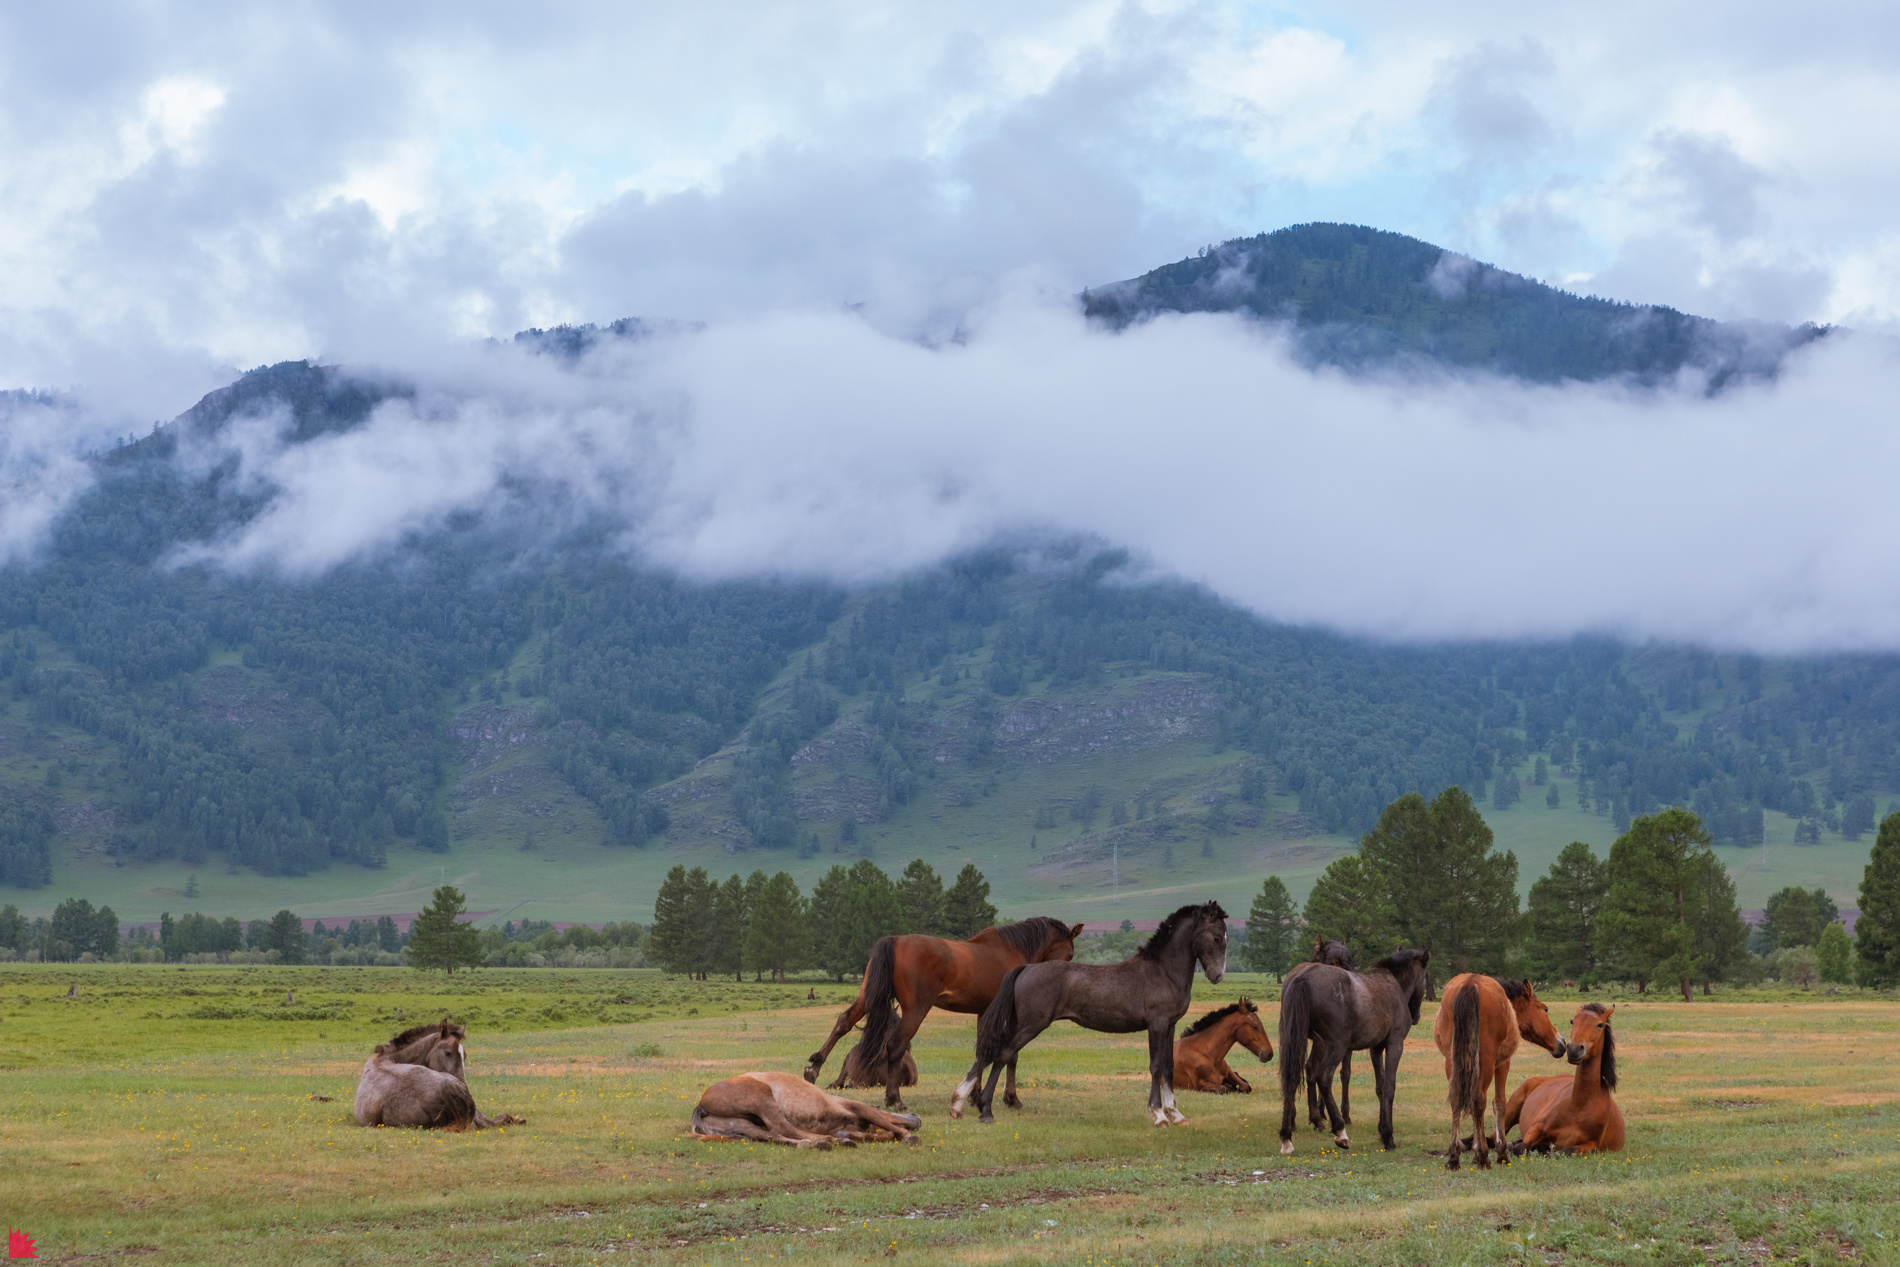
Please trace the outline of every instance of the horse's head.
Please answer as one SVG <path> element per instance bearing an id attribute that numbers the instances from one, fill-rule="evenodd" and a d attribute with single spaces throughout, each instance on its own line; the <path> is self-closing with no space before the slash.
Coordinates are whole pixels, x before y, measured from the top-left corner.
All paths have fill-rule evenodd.
<path id="1" fill-rule="evenodd" d="M 467 1053 L 465 1038 L 465 1027 L 460 1024 L 453 1024 L 445 1017 L 441 1024 L 436 1042 L 424 1062 L 428 1067 L 465 1081 Z"/>
<path id="2" fill-rule="evenodd" d="M 1581 1065 L 1596 1057 L 1601 1057 L 1600 1079 L 1603 1089 L 1612 1090 L 1616 1087 L 1616 1072 L 1614 1060 L 1614 1040 L 1609 1021 L 1616 1007 L 1595 1003 L 1589 1003 L 1582 1006 L 1574 1017 L 1567 1053 L 1571 1065 Z"/>
<path id="3" fill-rule="evenodd" d="M 1199 912 L 1198 926 L 1195 931 L 1193 945 L 1195 955 L 1210 982 L 1217 983 L 1224 977 L 1227 953 L 1227 915 L 1218 902 L 1208 902 Z"/>
<path id="4" fill-rule="evenodd" d="M 1550 1020 L 1548 1007 L 1536 995 L 1532 983 L 1527 980 L 1521 983 L 1505 982 L 1505 988 L 1513 1008 L 1521 1037 L 1535 1043 L 1549 1051 L 1554 1059 L 1568 1056 L 1568 1045 L 1558 1033 Z"/>
<path id="5" fill-rule="evenodd" d="M 1043 961 L 1072 961 L 1074 956 L 1074 943 L 1083 931 L 1084 925 L 1080 923 L 1070 926 L 1052 921 L 1050 945 L 1047 953 L 1043 956 Z"/>
<path id="6" fill-rule="evenodd" d="M 1315 947 L 1309 962 L 1334 966 L 1348 969 L 1352 968 L 1351 953 L 1348 947 L 1340 941 L 1328 939 L 1323 932 L 1317 932 Z"/>
<path id="7" fill-rule="evenodd" d="M 1235 1017 L 1235 1041 L 1255 1055 L 1263 1063 L 1271 1062 L 1274 1054 L 1271 1041 L 1261 1020 L 1256 1006 L 1249 999 L 1241 997 Z"/>
<path id="8" fill-rule="evenodd" d="M 1395 979 L 1406 999 L 1413 1025 L 1419 1022 L 1422 1002 L 1429 981 L 1428 972 L 1431 952 L 1424 948 L 1401 948 L 1378 962 L 1373 970 L 1387 972 Z"/>

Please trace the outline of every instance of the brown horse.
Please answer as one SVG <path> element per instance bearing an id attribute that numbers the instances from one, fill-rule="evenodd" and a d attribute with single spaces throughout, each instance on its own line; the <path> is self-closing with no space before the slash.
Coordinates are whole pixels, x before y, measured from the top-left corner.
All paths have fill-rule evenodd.
<path id="1" fill-rule="evenodd" d="M 1567 1154 L 1622 1150 L 1625 1142 L 1624 1120 L 1611 1094 L 1617 1084 L 1614 1040 L 1609 1021 L 1615 1007 L 1589 1002 L 1574 1016 L 1567 1057 L 1577 1068 L 1574 1077 L 1550 1076 L 1528 1078 L 1513 1095 L 1506 1109 L 1502 1129 L 1520 1128 L 1519 1141 L 1511 1147 L 1515 1153 L 1560 1151 Z"/>
<path id="2" fill-rule="evenodd" d="M 1316 931 L 1314 948 L 1309 960 L 1290 969 L 1282 979 L 1282 994 L 1294 977 L 1316 965 L 1332 966 L 1350 970 L 1352 966 L 1351 951 L 1343 942 L 1328 939 L 1323 932 Z M 1320 1048 L 1315 1043 L 1306 1059 L 1309 1121 L 1315 1130 L 1326 1130 L 1326 1120 L 1322 1109 L 1318 1077 Z M 1341 1061 L 1339 1105 L 1343 1121 L 1350 1126 L 1350 1096 L 1351 1062 L 1349 1052 Z"/>
<path id="3" fill-rule="evenodd" d="M 914 1115 L 889 1113 L 864 1103 L 828 1094 L 795 1075 L 775 1072 L 754 1072 L 731 1077 L 706 1089 L 691 1114 L 691 1133 L 702 1138 L 748 1140 L 823 1149 L 839 1144 L 849 1147 L 861 1142 L 900 1140 L 913 1144 L 922 1120 Z"/>
<path id="4" fill-rule="evenodd" d="M 1244 996 L 1238 1002 L 1208 1013 L 1183 1032 L 1174 1047 L 1174 1080 L 1176 1088 L 1221 1094 L 1230 1092 L 1251 1093 L 1251 1085 L 1227 1064 L 1225 1056 L 1238 1043 L 1254 1054 L 1263 1064 L 1273 1060 L 1273 1048 L 1254 1004 Z"/>
<path id="5" fill-rule="evenodd" d="M 1476 974 L 1461 974 L 1447 981 L 1433 1025 L 1433 1039 L 1445 1061 L 1452 1118 L 1452 1136 L 1446 1169 L 1459 1170 L 1461 1147 L 1472 1147 L 1478 1169 L 1489 1169 L 1489 1147 L 1498 1149 L 1501 1164 L 1509 1163 L 1503 1132 L 1508 1072 L 1521 1037 L 1549 1051 L 1554 1058 L 1563 1058 L 1569 1049 L 1549 1020 L 1547 1006 L 1537 999 L 1531 983 Z M 1483 1132 L 1487 1085 L 1493 1086 L 1497 1132 L 1490 1138 Z M 1474 1120 L 1472 1143 L 1461 1146 L 1458 1127 L 1466 1115 Z"/>
<path id="6" fill-rule="evenodd" d="M 465 1026 L 452 1022 L 445 1016 L 439 1023 L 419 1025 L 398 1033 L 389 1042 L 378 1047 L 377 1051 L 387 1054 L 387 1064 L 419 1066 L 450 1077 L 466 1086 L 466 1070 L 468 1055 Z M 471 1123 L 478 1129 L 494 1126 L 525 1124 L 525 1119 L 509 1114 L 491 1117 L 476 1110 Z M 426 1078 L 414 1084 L 418 1087 L 428 1082 Z M 359 1105 L 363 1097 L 359 1086 Z"/>
<path id="7" fill-rule="evenodd" d="M 1331 1073 L 1351 1050 L 1368 1049 L 1380 1105 L 1378 1130 L 1383 1148 L 1394 1149 L 1394 1103 L 1398 1067 L 1407 1033 L 1417 1022 L 1428 979 L 1430 952 L 1426 949 L 1399 949 L 1365 973 L 1319 964 L 1290 977 L 1282 994 L 1280 1018 L 1281 1078 L 1283 1108 L 1280 1135 L 1282 1154 L 1291 1154 L 1296 1098 L 1303 1077 L 1318 1084 L 1338 1148 L 1350 1147 L 1345 1123 L 1331 1092 Z M 1311 1041 L 1319 1051 L 1316 1070 L 1296 1057 Z"/>
<path id="8" fill-rule="evenodd" d="M 1074 940 L 1083 928 L 1046 917 L 1035 917 L 1012 924 L 985 929 L 962 941 L 917 934 L 883 937 L 874 944 L 857 999 L 839 1016 L 822 1048 L 810 1056 L 803 1077 L 812 1084 L 835 1044 L 863 1018 L 864 1034 L 830 1087 L 885 1085 L 885 1107 L 903 1112 L 901 1086 L 915 1084 L 917 1076 L 909 1045 L 931 1008 L 979 1015 L 990 1005 L 1005 974 L 1025 964 L 1072 960 Z"/>

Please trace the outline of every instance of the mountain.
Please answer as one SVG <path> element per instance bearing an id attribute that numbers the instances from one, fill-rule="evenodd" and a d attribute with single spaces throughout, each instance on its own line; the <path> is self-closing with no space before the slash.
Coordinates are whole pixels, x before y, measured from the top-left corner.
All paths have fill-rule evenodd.
<path id="1" fill-rule="evenodd" d="M 1399 793 L 1461 784 L 1479 793 L 1526 886 L 1571 838 L 1605 845 L 1630 817 L 1673 802 L 1695 807 L 1736 861 L 1745 906 L 1787 883 L 1822 884 L 1846 903 L 1882 801 L 1900 791 L 1900 657 L 1863 655 L 1774 660 L 1584 638 L 1562 643 L 1392 646 L 1262 620 L 1192 586 L 1140 577 L 1117 550 L 1071 540 L 981 551 L 885 586 L 688 582 L 631 564 L 605 529 L 526 539 L 502 512 L 462 517 L 391 556 L 297 583 L 177 563 L 180 547 L 217 540 L 267 507 L 270 496 L 185 442 L 265 411 L 286 411 L 293 444 L 361 425 L 377 402 L 413 391 L 403 382 L 294 361 L 249 372 L 150 435 L 95 458 L 96 481 L 59 519 L 44 557 L 0 568 L 0 897 L 42 914 L 68 894 L 108 902 L 126 919 L 194 909 L 252 919 L 285 905 L 328 918 L 417 910 L 444 878 L 464 886 L 474 907 L 556 919 L 646 918 L 659 876 L 677 860 L 727 872 L 789 869 L 806 888 L 832 863 L 868 854 L 894 871 L 918 855 L 947 872 L 977 861 L 1008 911 L 1146 917 L 1210 893 L 1239 910 L 1269 871 L 1297 892 Z M 1402 290 L 1436 268 L 1394 234 L 1335 255 L 1338 295 L 1309 285 L 1320 332 L 1410 309 Z M 603 338 L 648 338 L 644 323 L 525 332 L 523 341 L 564 360 Z M 1431 289 L 1392 345 L 1462 326 Z M 1558 312 L 1635 319 L 1644 311 L 1537 290 Z M 1473 281 L 1489 330 L 1519 312 Z M 1570 325 L 1522 345 L 1557 365 Z M 1098 319 L 1140 319 L 1134 301 L 1112 313 L 1090 292 Z"/>
<path id="2" fill-rule="evenodd" d="M 1170 312 L 1236 312 L 1293 326 L 1296 347 L 1307 360 L 1358 369 L 1390 363 L 1479 369 L 1539 382 L 1587 381 L 1626 376 L 1646 383 L 1670 379 L 1687 369 L 1705 375 L 1713 390 L 1739 379 L 1771 376 L 1790 352 L 1826 334 L 1813 324 L 1794 328 L 1766 323 L 1723 323 L 1669 309 L 1574 295 L 1404 235 L 1354 225 L 1307 224 L 1229 242 L 1135 278 L 1089 289 L 1082 298 L 1089 317 L 1116 327 Z"/>

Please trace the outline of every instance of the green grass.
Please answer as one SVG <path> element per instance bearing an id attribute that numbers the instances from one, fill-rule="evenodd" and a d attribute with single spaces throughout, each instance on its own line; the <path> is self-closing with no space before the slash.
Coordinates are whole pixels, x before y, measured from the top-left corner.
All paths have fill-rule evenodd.
<path id="1" fill-rule="evenodd" d="M 1645 1263 L 1899 1261 L 1900 1076 L 1885 1055 L 1900 1011 L 1892 996 L 1728 995 L 1690 1005 L 1616 996 L 1627 1152 L 1604 1158 L 1533 1160 L 1485 1173 L 1442 1170 L 1443 1080 L 1425 1016 L 1401 1064 L 1396 1151 L 1339 1150 L 1304 1128 L 1290 1160 L 1276 1153 L 1277 1099 L 1270 1095 L 1183 1098 L 1189 1125 L 1160 1132 L 1146 1125 L 1144 1044 L 1059 1026 L 1024 1053 L 1024 1108 L 989 1126 L 947 1119 L 942 1107 L 970 1052 L 971 1018 L 936 1015 L 919 1036 L 921 1144 L 820 1153 L 694 1141 L 682 1133 L 693 1098 L 711 1080 L 749 1069 L 795 1069 L 826 1029 L 845 990 L 710 983 L 694 984 L 646 973 L 484 972 L 464 981 L 355 969 L 0 966 L 0 1057 L 9 1090 L 0 1110 L 0 1205 L 50 1262 L 157 1251 L 165 1262 L 361 1263 L 443 1261 L 734 1263 L 900 1258 L 918 1262 Z M 358 1129 L 348 1119 L 356 1070 L 397 1005 L 411 1017 L 449 1009 L 470 1018 L 471 1084 L 484 1109 L 524 1114 L 527 1126 L 465 1135 Z M 1270 998 L 1271 982 L 1238 976 L 1197 990 L 1196 1010 L 1246 991 Z M 287 991 L 346 1018 L 265 1020 Z M 1362 1058 L 1357 1139 L 1371 1139 Z M 1518 1060 L 1513 1081 L 1553 1063 L 1534 1052 Z M 559 999 L 578 1009 L 563 1022 L 538 1017 Z M 192 1018 L 217 1004 L 235 1019 Z"/>

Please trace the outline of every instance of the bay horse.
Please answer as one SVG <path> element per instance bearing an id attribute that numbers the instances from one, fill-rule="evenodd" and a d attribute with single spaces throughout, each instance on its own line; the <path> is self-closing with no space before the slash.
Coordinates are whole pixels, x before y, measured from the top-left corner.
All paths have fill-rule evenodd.
<path id="1" fill-rule="evenodd" d="M 1609 1019 L 1616 1008 L 1588 1002 L 1575 1015 L 1568 1044 L 1568 1058 L 1577 1069 L 1573 1077 L 1549 1076 L 1527 1078 L 1512 1096 L 1503 1119 L 1502 1130 L 1520 1127 L 1520 1137 L 1511 1150 L 1519 1155 L 1527 1151 L 1585 1154 L 1597 1151 L 1621 1151 L 1625 1142 L 1625 1122 L 1611 1093 L 1616 1087 L 1615 1045 Z"/>
<path id="2" fill-rule="evenodd" d="M 1521 1038 L 1546 1049 L 1555 1059 L 1567 1056 L 1568 1045 L 1551 1024 L 1547 1006 L 1538 999 L 1530 982 L 1466 973 L 1454 977 L 1445 985 L 1433 1026 L 1433 1039 L 1445 1062 L 1452 1119 L 1452 1134 L 1446 1169 L 1458 1170 L 1463 1147 L 1475 1152 L 1477 1169 L 1489 1169 L 1489 1147 L 1497 1148 L 1501 1165 L 1509 1162 L 1503 1131 L 1508 1070 Z M 1490 1138 L 1483 1132 L 1488 1086 L 1492 1087 L 1497 1132 Z M 1466 1115 L 1474 1119 L 1472 1142 L 1461 1145 L 1458 1128 Z"/>
<path id="3" fill-rule="evenodd" d="M 1369 1049 L 1379 1104 L 1379 1137 L 1385 1150 L 1394 1149 L 1393 1110 L 1397 1070 L 1408 1031 L 1417 1023 L 1428 977 L 1429 949 L 1401 949 L 1381 960 L 1371 972 L 1362 973 L 1329 965 L 1313 965 L 1290 977 L 1281 997 L 1280 1034 L 1283 1113 L 1280 1135 L 1282 1154 L 1291 1154 L 1295 1104 L 1302 1078 L 1317 1084 L 1338 1148 L 1350 1147 L 1346 1125 L 1331 1090 L 1331 1073 L 1352 1050 Z M 1308 1062 L 1297 1058 L 1310 1041 L 1315 1045 L 1318 1059 Z"/>
<path id="4" fill-rule="evenodd" d="M 1251 1093 L 1252 1085 L 1226 1063 L 1226 1054 L 1237 1044 L 1245 1047 L 1264 1064 L 1273 1060 L 1273 1047 L 1254 1004 L 1244 996 L 1237 1002 L 1204 1015 L 1183 1032 L 1174 1045 L 1173 1068 L 1175 1088 L 1220 1094 L 1231 1092 Z"/>
<path id="5" fill-rule="evenodd" d="M 980 1098 L 980 1121 L 991 1124 L 994 1093 L 999 1076 L 1008 1069 L 1013 1090 L 1015 1064 L 1021 1050 L 1055 1021 L 1067 1019 L 1100 1033 L 1148 1032 L 1151 1084 L 1149 1111 L 1156 1127 L 1186 1121 L 1175 1105 L 1173 1078 L 1174 1027 L 1189 1005 L 1197 963 L 1214 984 L 1224 976 L 1227 944 L 1226 914 L 1217 901 L 1181 907 L 1162 921 L 1153 934 L 1128 960 L 1106 965 L 1051 961 L 1011 969 L 979 1021 L 975 1062 L 952 1096 L 951 1117 L 958 1117 L 987 1066 L 991 1074 Z M 1005 1103 L 1020 1107 L 1007 1091 Z"/>
<path id="6" fill-rule="evenodd" d="M 857 998 L 837 1019 L 824 1045 L 810 1056 L 803 1077 L 815 1085 L 818 1073 L 835 1044 L 863 1018 L 865 1032 L 830 1087 L 884 1085 L 886 1109 L 905 1111 L 900 1087 L 917 1083 L 916 1067 L 910 1056 L 910 1044 L 931 1008 L 979 1015 L 990 1005 L 1006 973 L 1024 964 L 1072 960 L 1074 943 L 1084 925 L 1069 925 L 1049 917 L 1034 917 L 1008 925 L 987 928 L 962 941 L 915 934 L 882 937 L 874 944 Z"/>
<path id="7" fill-rule="evenodd" d="M 465 1026 L 452 1022 L 445 1016 L 439 1023 L 414 1026 L 393 1036 L 389 1042 L 378 1046 L 377 1051 L 385 1054 L 389 1065 L 419 1066 L 450 1077 L 467 1087 L 466 1068 L 468 1055 Z M 525 1119 L 511 1114 L 490 1117 L 477 1109 L 471 1123 L 478 1129 L 494 1126 L 525 1124 Z M 364 1095 L 360 1081 L 358 1097 L 359 1106 L 363 1101 Z M 411 1083 L 415 1087 L 426 1085 L 429 1080 L 424 1079 Z M 402 1077 L 407 1075 L 391 1074 L 384 1077 Z"/>
<path id="8" fill-rule="evenodd" d="M 730 1077 L 706 1089 L 691 1113 L 691 1133 L 702 1138 L 748 1140 L 824 1150 L 838 1143 L 851 1148 L 860 1142 L 899 1140 L 915 1144 L 914 1132 L 922 1126 L 917 1115 L 892 1113 L 820 1090 L 798 1075 L 778 1072 L 755 1072 Z"/>
<path id="9" fill-rule="evenodd" d="M 1345 943 L 1327 938 L 1323 932 L 1316 931 L 1314 948 L 1309 960 L 1290 969 L 1282 979 L 1282 992 L 1292 977 L 1316 964 L 1348 969 L 1352 967 L 1351 950 Z M 1306 1058 L 1309 1120 L 1315 1130 L 1326 1129 L 1319 1092 L 1318 1069 L 1319 1047 L 1315 1044 Z M 1350 1095 L 1351 1063 L 1349 1052 L 1340 1064 L 1340 1109 L 1343 1121 L 1350 1126 Z"/>

